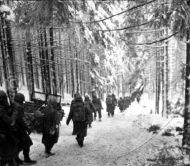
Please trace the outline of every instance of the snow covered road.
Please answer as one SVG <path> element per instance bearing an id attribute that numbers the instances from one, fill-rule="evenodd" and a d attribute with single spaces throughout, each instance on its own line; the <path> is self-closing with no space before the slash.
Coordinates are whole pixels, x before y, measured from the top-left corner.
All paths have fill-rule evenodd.
<path id="1" fill-rule="evenodd" d="M 115 117 L 111 118 L 108 118 L 105 109 L 103 111 L 103 115 L 102 122 L 94 121 L 92 125 L 92 128 L 88 128 L 88 135 L 85 139 L 83 148 L 79 147 L 75 139 L 76 136 L 72 136 L 72 121 L 67 127 L 65 123 L 67 117 L 69 107 L 65 108 L 66 116 L 63 120 L 60 130 L 60 135 L 58 143 L 53 147 L 52 152 L 56 152 L 56 155 L 46 158 L 44 154 L 44 148 L 41 142 L 41 135 L 33 134 L 31 136 L 33 140 L 34 144 L 31 149 L 31 153 L 32 159 L 36 159 L 38 162 L 35 166 L 109 166 L 116 165 L 121 166 L 125 165 L 130 166 L 142 166 L 142 163 L 145 163 L 147 158 L 154 154 L 155 145 L 160 145 L 162 140 L 161 136 L 158 137 L 137 150 L 133 151 L 135 149 L 151 138 L 153 135 L 149 133 L 144 129 L 139 128 L 134 122 L 140 112 L 142 108 L 136 103 L 123 113 L 121 113 L 117 107 Z"/>

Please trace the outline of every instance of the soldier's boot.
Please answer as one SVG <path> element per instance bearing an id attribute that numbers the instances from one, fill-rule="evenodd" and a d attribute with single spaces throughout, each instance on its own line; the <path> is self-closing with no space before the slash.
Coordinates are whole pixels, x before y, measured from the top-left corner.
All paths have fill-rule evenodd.
<path id="1" fill-rule="evenodd" d="M 18 157 L 16 157 L 15 161 L 17 164 L 18 165 L 22 165 L 23 164 L 23 160 L 22 160 Z"/>
<path id="2" fill-rule="evenodd" d="M 25 158 L 24 161 L 26 163 L 32 165 L 32 164 L 36 164 L 38 162 L 36 160 L 32 160 L 29 158 Z"/>
<path id="3" fill-rule="evenodd" d="M 83 141 L 79 141 L 79 143 L 78 143 L 80 147 L 83 147 Z"/>
<path id="4" fill-rule="evenodd" d="M 31 160 L 29 156 L 30 148 L 25 148 L 27 149 L 23 149 L 24 161 L 26 163 L 32 165 L 32 164 L 36 164 L 38 162 L 35 160 Z"/>
<path id="5" fill-rule="evenodd" d="M 51 152 L 52 146 L 46 145 L 45 150 L 46 157 L 48 157 L 54 155 L 56 154 Z"/>

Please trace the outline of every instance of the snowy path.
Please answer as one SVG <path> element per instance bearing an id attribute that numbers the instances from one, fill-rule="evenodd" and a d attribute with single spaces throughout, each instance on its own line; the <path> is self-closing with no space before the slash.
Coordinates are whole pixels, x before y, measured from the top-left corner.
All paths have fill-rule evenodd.
<path id="1" fill-rule="evenodd" d="M 33 134 L 32 137 L 34 144 L 31 149 L 31 154 L 32 158 L 38 160 L 38 164 L 35 166 L 109 166 L 116 165 L 121 166 L 125 165 L 138 166 L 142 165 L 141 161 L 151 155 L 152 151 L 153 144 L 160 144 L 160 136 L 133 153 L 127 155 L 130 151 L 144 143 L 147 140 L 152 137 L 152 134 L 143 129 L 138 128 L 133 122 L 137 118 L 138 112 L 140 112 L 141 107 L 136 104 L 131 106 L 128 110 L 123 113 L 119 112 L 118 107 L 116 110 L 116 115 L 112 118 L 108 118 L 105 110 L 103 110 L 103 115 L 102 122 L 96 121 L 92 123 L 92 128 L 88 129 L 88 135 L 85 139 L 83 148 L 80 148 L 77 143 L 74 136 L 71 135 L 72 131 L 72 121 L 67 127 L 65 122 L 67 115 L 64 117 L 61 128 L 59 140 L 57 144 L 53 147 L 52 152 L 56 152 L 56 155 L 45 159 L 44 152 L 44 148 L 41 142 L 41 135 L 37 135 Z M 68 114 L 68 108 L 64 111 Z"/>

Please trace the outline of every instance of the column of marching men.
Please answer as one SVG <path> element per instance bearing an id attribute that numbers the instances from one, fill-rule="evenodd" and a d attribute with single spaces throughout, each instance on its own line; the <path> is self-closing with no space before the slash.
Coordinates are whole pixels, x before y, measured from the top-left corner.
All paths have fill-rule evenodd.
<path id="1" fill-rule="evenodd" d="M 0 166 L 18 166 L 24 164 L 36 164 L 36 161 L 30 158 L 30 148 L 33 143 L 30 137 L 31 130 L 28 126 L 24 119 L 24 108 L 25 96 L 21 93 L 16 94 L 13 101 L 9 101 L 7 95 L 4 91 L 0 91 Z M 101 101 L 94 92 L 91 100 L 89 95 L 85 95 L 83 100 L 82 96 L 78 93 L 76 93 L 70 105 L 70 110 L 68 116 L 66 120 L 66 125 L 70 125 L 69 124 L 72 119 L 73 125 L 73 130 L 72 135 L 76 135 L 76 140 L 79 146 L 83 147 L 84 138 L 87 136 L 87 128 L 92 128 L 92 122 L 97 120 L 102 121 L 102 109 L 103 109 Z M 43 112 L 35 111 L 34 117 L 42 117 L 43 121 L 42 126 L 42 142 L 44 145 L 46 158 L 55 154 L 51 152 L 54 145 L 58 140 L 60 123 L 63 117 L 62 111 L 60 114 L 61 107 L 54 98 L 49 98 Z M 122 112 L 129 107 L 130 104 L 133 100 L 129 97 L 120 98 L 118 102 L 114 94 L 106 96 L 106 110 L 108 114 L 108 117 L 113 117 L 115 109 L 117 105 Z M 22 151 L 24 160 L 19 159 L 19 155 Z"/>

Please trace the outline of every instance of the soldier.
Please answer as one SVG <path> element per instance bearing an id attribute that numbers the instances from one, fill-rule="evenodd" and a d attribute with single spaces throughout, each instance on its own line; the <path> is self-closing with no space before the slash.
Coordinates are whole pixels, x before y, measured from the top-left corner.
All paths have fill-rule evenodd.
<path id="1" fill-rule="evenodd" d="M 55 154 L 56 153 L 52 153 L 51 151 L 55 143 L 57 143 L 59 135 L 59 128 L 60 120 L 61 120 L 59 116 L 57 108 L 57 104 L 56 99 L 52 98 L 51 98 L 47 101 L 47 105 L 44 112 L 43 124 L 42 135 L 43 133 L 42 140 L 43 145 L 44 143 L 45 149 L 45 153 L 47 156 L 48 157 Z"/>
<path id="2" fill-rule="evenodd" d="M 95 112 L 95 108 L 93 104 L 88 95 L 85 95 L 85 105 L 90 111 L 89 120 L 89 124 L 88 124 L 91 129 L 92 126 L 91 125 L 93 121 L 93 112 Z"/>
<path id="3" fill-rule="evenodd" d="M 109 118 L 111 114 L 113 109 L 112 98 L 112 96 L 111 95 L 107 95 L 106 100 L 106 104 L 108 115 Z"/>
<path id="4" fill-rule="evenodd" d="M 112 99 L 112 103 L 111 114 L 112 118 L 114 115 L 115 108 L 117 105 L 117 100 L 114 94 L 111 95 Z"/>
<path id="5" fill-rule="evenodd" d="M 4 91 L 0 91 L 0 166 L 16 166 L 15 159 L 17 157 L 18 151 L 18 144 L 19 140 L 16 137 L 14 126 L 14 119 L 9 115 L 10 105 L 9 107 L 7 96 L 5 92 Z"/>
<path id="6" fill-rule="evenodd" d="M 75 100 L 72 105 L 71 105 L 69 114 L 67 119 L 66 123 L 68 126 L 71 119 L 72 119 L 75 124 L 75 130 L 77 135 L 76 139 L 80 147 L 83 147 L 84 136 L 85 138 L 87 135 L 87 124 L 89 123 L 89 119 L 88 119 L 90 114 L 90 110 L 85 106 L 82 98 L 79 93 L 75 95 Z"/>
<path id="7" fill-rule="evenodd" d="M 121 112 L 123 112 L 124 108 L 124 100 L 121 96 L 118 102 L 118 106 Z"/>
<path id="8" fill-rule="evenodd" d="M 33 144 L 31 139 L 29 135 L 30 135 L 31 132 L 24 120 L 24 108 L 23 104 L 25 100 L 25 98 L 23 94 L 21 93 L 17 93 L 14 98 L 13 106 L 13 110 L 17 113 L 16 120 L 15 124 L 17 131 L 19 142 L 18 148 L 19 152 L 22 151 L 23 151 L 24 158 L 24 162 L 27 163 L 31 164 L 35 164 L 36 162 L 35 160 L 31 160 L 29 155 L 30 151 L 30 146 Z M 17 163 L 22 164 L 23 164 L 23 162 L 19 157 L 18 158 L 19 154 L 16 159 Z"/>
<path id="9" fill-rule="evenodd" d="M 101 110 L 102 109 L 103 109 L 101 101 L 96 95 L 97 94 L 93 94 L 92 96 L 93 100 L 92 98 L 92 102 L 94 105 L 96 114 L 94 116 L 95 121 L 96 119 L 97 112 L 98 112 L 99 120 L 100 122 L 102 117 Z"/>

